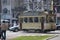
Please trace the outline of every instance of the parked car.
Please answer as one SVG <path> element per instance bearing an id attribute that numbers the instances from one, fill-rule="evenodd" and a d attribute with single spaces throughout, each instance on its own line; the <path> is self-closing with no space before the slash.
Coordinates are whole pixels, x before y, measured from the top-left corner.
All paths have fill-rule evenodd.
<path id="1" fill-rule="evenodd" d="M 19 25 L 15 25 L 11 27 L 9 27 L 9 29 L 10 31 L 17 32 L 20 30 Z"/>
<path id="2" fill-rule="evenodd" d="M 56 24 L 57 30 L 60 30 L 60 24 Z"/>
<path id="3" fill-rule="evenodd" d="M 9 22 L 9 20 L 5 20 L 1 19 L 1 24 L 3 21 L 8 22 Z"/>

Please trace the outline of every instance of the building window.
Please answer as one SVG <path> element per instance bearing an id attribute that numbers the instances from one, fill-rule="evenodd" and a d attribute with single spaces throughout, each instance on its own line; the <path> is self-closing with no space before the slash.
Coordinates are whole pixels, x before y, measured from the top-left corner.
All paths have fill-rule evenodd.
<path id="1" fill-rule="evenodd" d="M 60 17 L 57 17 L 57 24 L 60 24 Z"/>
<path id="2" fill-rule="evenodd" d="M 46 5 L 45 7 L 44 5 L 44 10 L 45 10 L 49 11 L 50 9 L 50 5 Z"/>
<path id="3" fill-rule="evenodd" d="M 52 5 L 51 4 L 51 0 L 43 0 L 44 4 Z"/>
<path id="4" fill-rule="evenodd" d="M 33 11 L 33 4 L 31 3 L 29 5 L 31 10 L 32 9 Z"/>
<path id="5" fill-rule="evenodd" d="M 7 13 L 8 11 L 7 7 L 6 9 L 5 7 L 3 10 L 3 13 Z"/>
<path id="6" fill-rule="evenodd" d="M 51 6 L 51 0 L 43 0 L 44 6 L 45 11 L 46 10 L 50 10 Z"/>
<path id="7" fill-rule="evenodd" d="M 11 1 L 10 3 L 10 0 L 7 0 L 7 5 L 10 5 Z"/>
<path id="8" fill-rule="evenodd" d="M 42 5 L 40 1 L 38 4 L 38 9 L 41 9 L 42 7 Z"/>
<path id="9" fill-rule="evenodd" d="M 27 8 L 27 4 L 23 4 L 25 5 L 23 6 L 26 12 Z"/>
<path id="10" fill-rule="evenodd" d="M 7 4 L 7 0 L 3 0 L 3 4 Z"/>
<path id="11" fill-rule="evenodd" d="M 54 13 L 60 13 L 60 6 L 56 6 L 56 8 L 54 5 L 53 11 L 54 9 Z"/>
<path id="12" fill-rule="evenodd" d="M 33 22 L 33 18 L 31 16 L 29 19 L 29 22 Z"/>
<path id="13" fill-rule="evenodd" d="M 34 7 L 34 10 L 37 10 L 37 2 L 34 2 L 33 6 L 34 5 L 33 9 Z"/>
<path id="14" fill-rule="evenodd" d="M 34 22 L 38 22 L 38 17 L 35 17 L 34 20 Z"/>
<path id="15" fill-rule="evenodd" d="M 3 5 L 9 5 L 10 4 L 10 0 L 3 0 Z"/>
<path id="16" fill-rule="evenodd" d="M 29 2 L 32 2 L 32 0 L 29 0 Z"/>
<path id="17" fill-rule="evenodd" d="M 54 9 L 54 13 L 60 13 L 60 6 L 56 6 L 56 8 L 54 5 L 53 11 Z"/>
<path id="18" fill-rule="evenodd" d="M 60 6 L 58 6 L 57 9 L 57 13 L 60 13 Z"/>
<path id="19" fill-rule="evenodd" d="M 47 3 L 46 0 L 43 0 L 43 3 L 46 4 Z"/>
<path id="20" fill-rule="evenodd" d="M 32 0 L 32 2 L 37 2 L 37 0 Z"/>
<path id="21" fill-rule="evenodd" d="M 31 1 L 34 2 L 34 0 Z"/>
<path id="22" fill-rule="evenodd" d="M 52 0 L 54 1 L 54 5 L 60 5 L 60 0 Z"/>

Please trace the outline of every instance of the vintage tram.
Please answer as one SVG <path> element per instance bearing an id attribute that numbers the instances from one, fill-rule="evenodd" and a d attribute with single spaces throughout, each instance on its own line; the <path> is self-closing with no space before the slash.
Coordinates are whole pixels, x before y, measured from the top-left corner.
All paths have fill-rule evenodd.
<path id="1" fill-rule="evenodd" d="M 21 30 L 25 31 L 34 30 L 35 32 L 38 31 L 42 32 L 53 31 L 56 29 L 56 20 L 55 22 L 56 18 L 56 15 L 51 13 L 48 14 L 44 13 L 40 13 L 39 15 L 35 16 L 19 16 L 20 29 Z"/>

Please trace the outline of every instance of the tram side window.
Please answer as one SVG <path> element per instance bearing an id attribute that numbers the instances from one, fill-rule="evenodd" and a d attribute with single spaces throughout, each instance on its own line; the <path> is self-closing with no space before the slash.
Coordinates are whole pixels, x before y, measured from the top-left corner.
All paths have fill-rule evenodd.
<path id="1" fill-rule="evenodd" d="M 27 23 L 28 22 L 28 18 L 24 18 L 24 23 Z"/>
<path id="2" fill-rule="evenodd" d="M 33 22 L 33 18 L 31 16 L 29 19 L 29 22 Z"/>
<path id="3" fill-rule="evenodd" d="M 23 18 L 20 18 L 20 22 L 23 23 Z"/>
<path id="4" fill-rule="evenodd" d="M 46 18 L 42 17 L 40 18 L 40 22 L 46 23 L 44 22 L 46 22 Z"/>
<path id="5" fill-rule="evenodd" d="M 34 17 L 34 22 L 38 22 L 38 17 Z"/>

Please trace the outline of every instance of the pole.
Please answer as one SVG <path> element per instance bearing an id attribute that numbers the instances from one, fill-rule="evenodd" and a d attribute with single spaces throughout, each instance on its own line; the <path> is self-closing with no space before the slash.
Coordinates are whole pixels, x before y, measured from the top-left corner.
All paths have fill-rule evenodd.
<path id="1" fill-rule="evenodd" d="M 43 2 L 44 4 L 43 0 L 42 1 L 41 5 L 42 3 L 42 11 L 44 11 L 44 6 Z"/>
<path id="2" fill-rule="evenodd" d="M 13 1 L 10 0 L 10 26 L 12 26 L 12 15 L 11 6 L 11 2 Z"/>

